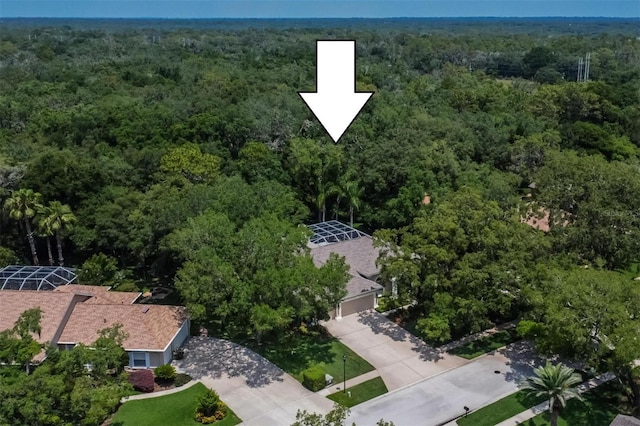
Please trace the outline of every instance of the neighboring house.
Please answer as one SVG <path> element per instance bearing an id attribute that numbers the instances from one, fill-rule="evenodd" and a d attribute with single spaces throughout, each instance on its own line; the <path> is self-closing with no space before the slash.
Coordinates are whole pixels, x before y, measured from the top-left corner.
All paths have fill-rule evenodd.
<path id="1" fill-rule="evenodd" d="M 190 323 L 184 307 L 174 306 L 135 304 L 141 293 L 129 292 L 111 292 L 108 287 L 69 284 L 57 286 L 53 291 L 15 290 L 0 290 L 0 330 L 11 329 L 21 313 L 29 309 L 39 307 L 42 311 L 40 336 L 33 336 L 40 342 L 58 346 L 61 349 L 70 349 L 80 343 L 88 345 L 97 340 L 99 330 L 120 324 L 127 336 L 122 345 L 129 355 L 129 366 L 133 368 L 154 367 L 171 362 L 173 352 L 179 348 L 188 336 Z M 34 361 L 44 360 L 44 351 L 35 357 Z"/>
<path id="2" fill-rule="evenodd" d="M 329 221 L 308 226 L 314 233 L 308 245 L 311 250 L 311 255 L 316 266 L 321 266 L 327 261 L 331 253 L 335 253 L 345 258 L 345 262 L 349 267 L 350 279 L 347 284 L 347 294 L 336 308 L 330 312 L 331 318 L 338 319 L 342 317 L 371 309 L 377 308 L 377 298 L 382 294 L 384 287 L 376 282 L 380 274 L 379 268 L 375 265 L 380 251 L 373 246 L 372 238 L 368 235 L 338 221 Z"/>
<path id="3" fill-rule="evenodd" d="M 610 424 L 610 426 L 640 426 L 640 419 L 634 417 L 618 414 Z"/>

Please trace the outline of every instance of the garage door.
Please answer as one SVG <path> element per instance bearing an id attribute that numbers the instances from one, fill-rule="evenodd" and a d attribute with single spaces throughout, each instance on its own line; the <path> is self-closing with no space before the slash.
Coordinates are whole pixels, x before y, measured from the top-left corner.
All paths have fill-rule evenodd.
<path id="1" fill-rule="evenodd" d="M 374 301 L 375 293 L 368 294 L 370 295 L 359 298 L 343 302 L 342 305 L 342 317 L 349 315 L 357 313 L 366 310 L 374 308 Z"/>

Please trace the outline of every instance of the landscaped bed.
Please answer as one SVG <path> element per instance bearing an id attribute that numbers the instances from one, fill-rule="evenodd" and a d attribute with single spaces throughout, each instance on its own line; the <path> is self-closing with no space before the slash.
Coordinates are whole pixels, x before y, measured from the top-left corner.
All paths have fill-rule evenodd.
<path id="1" fill-rule="evenodd" d="M 522 339 L 521 338 L 514 328 L 497 332 L 472 342 L 463 345 L 449 351 L 449 353 L 455 355 L 468 359 L 472 359 Z"/>
<path id="2" fill-rule="evenodd" d="M 472 413 L 466 417 L 460 418 L 457 422 L 459 426 L 493 426 L 526 410 L 540 403 L 545 401 L 545 397 L 536 397 L 523 390 L 510 395 Z"/>
<path id="3" fill-rule="evenodd" d="M 620 402 L 620 398 L 622 391 L 618 384 L 609 382 L 583 394 L 584 402 L 574 399 L 569 400 L 566 406 L 562 411 L 558 420 L 558 426 L 596 426 L 609 425 L 617 414 L 621 414 L 621 410 L 617 406 Z M 524 426 L 545 426 L 549 425 L 549 413 L 545 412 L 521 424 Z"/>
<path id="4" fill-rule="evenodd" d="M 622 399 L 622 390 L 617 383 L 608 382 L 584 394 L 584 402 L 574 399 L 568 401 L 566 408 L 562 411 L 558 422 L 559 426 L 597 426 L 610 424 L 614 417 L 625 410 L 618 407 L 626 404 Z M 523 390 L 506 397 L 496 402 L 457 420 L 458 426 L 493 426 L 534 406 L 545 401 L 545 397 L 536 397 Z M 524 426 L 549 426 L 549 414 L 546 412 L 520 424 Z M 588 379 L 583 374 L 583 379 Z"/>
<path id="5" fill-rule="evenodd" d="M 387 388 L 380 376 L 364 382 L 347 389 L 347 392 L 340 391 L 327 396 L 330 399 L 346 407 L 351 407 L 371 399 L 388 392 Z M 349 398 L 349 391 L 351 396 Z"/>
<path id="6" fill-rule="evenodd" d="M 194 418 L 197 398 L 206 391 L 206 387 L 200 382 L 180 392 L 148 399 L 130 401 L 123 404 L 113 418 L 110 426 L 150 426 L 161 425 L 184 426 L 196 426 L 200 424 Z M 217 426 L 233 426 L 242 422 L 229 407 L 225 419 L 212 423 Z"/>
<path id="7" fill-rule="evenodd" d="M 373 366 L 336 339 L 321 332 L 314 331 L 292 337 L 283 342 L 264 345 L 252 348 L 274 364 L 281 368 L 302 383 L 304 371 L 313 367 L 319 367 L 327 374 L 331 375 L 336 383 L 342 382 L 344 378 L 343 370 L 345 366 L 342 356 L 346 356 L 346 380 L 374 370 Z"/>

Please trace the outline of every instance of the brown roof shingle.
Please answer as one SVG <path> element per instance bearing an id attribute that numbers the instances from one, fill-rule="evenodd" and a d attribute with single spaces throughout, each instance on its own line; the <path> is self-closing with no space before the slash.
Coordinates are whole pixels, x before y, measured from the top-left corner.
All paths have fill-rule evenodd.
<path id="1" fill-rule="evenodd" d="M 81 285 L 75 284 L 71 284 L 57 287 L 54 291 L 61 292 L 83 294 L 87 294 L 93 296 L 84 303 L 91 304 L 133 304 L 140 297 L 141 293 L 139 292 L 127 292 L 109 291 L 110 287 L 102 286 Z"/>
<path id="2" fill-rule="evenodd" d="M 345 257 L 345 262 L 350 266 L 351 272 L 369 278 L 374 277 L 379 274 L 379 268 L 375 265 L 380 253 L 378 248 L 374 247 L 372 238 L 368 236 L 362 236 L 362 237 L 315 247 L 311 248 L 311 252 L 314 262 L 317 266 L 324 264 L 328 259 L 331 252 Z"/>
<path id="3" fill-rule="evenodd" d="M 372 291 L 377 291 L 383 289 L 382 286 L 371 279 L 379 274 L 379 269 L 375 263 L 379 255 L 379 250 L 373 246 L 373 242 L 370 236 L 364 236 L 354 239 L 318 246 L 311 247 L 311 255 L 315 265 L 319 267 L 326 263 L 331 253 L 335 253 L 345 258 L 345 262 L 350 268 L 349 272 L 351 277 L 347 284 L 347 294 L 344 299 L 348 299 Z"/>
<path id="4" fill-rule="evenodd" d="M 59 339 L 59 343 L 78 343 L 89 344 L 93 342 L 99 337 L 98 331 L 118 324 L 122 324 L 122 329 L 128 336 L 122 344 L 126 350 L 142 349 L 149 350 L 164 350 L 178 331 L 187 318 L 185 307 L 141 304 L 133 305 L 106 305 L 81 303 L 75 307 Z"/>
<path id="5" fill-rule="evenodd" d="M 87 299 L 89 297 L 71 293 L 55 293 L 51 291 L 34 291 L 0 290 L 0 331 L 12 328 L 22 313 L 33 308 L 40 308 L 42 312 L 40 321 L 41 329 L 40 335 L 34 334 L 34 338 L 41 343 L 49 342 L 56 343 L 66 319 L 76 304 Z M 45 351 L 33 358 L 37 361 L 44 359 Z"/>
<path id="6" fill-rule="evenodd" d="M 634 417 L 618 414 L 610 424 L 610 426 L 640 426 L 640 419 Z"/>

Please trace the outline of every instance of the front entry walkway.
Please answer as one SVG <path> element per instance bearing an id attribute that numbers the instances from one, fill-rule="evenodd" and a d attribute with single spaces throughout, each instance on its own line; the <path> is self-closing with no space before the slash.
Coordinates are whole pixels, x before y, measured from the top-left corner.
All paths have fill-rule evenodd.
<path id="1" fill-rule="evenodd" d="M 298 409 L 321 413 L 327 413 L 332 407 L 333 402 L 321 395 L 316 394 L 306 389 L 297 381 L 279 368 L 251 350 L 231 342 L 210 337 L 192 337 L 185 346 L 184 359 L 172 362 L 177 370 L 191 375 L 195 379 L 200 380 L 208 387 L 217 391 L 220 396 L 243 421 L 243 425 L 268 426 L 278 426 L 293 424 Z"/>
<path id="2" fill-rule="evenodd" d="M 412 384 L 450 369 L 468 363 L 465 359 L 439 351 L 428 345 L 382 315 L 374 311 L 356 314 L 322 323 L 330 333 L 376 368 L 389 390 L 392 391 Z"/>

